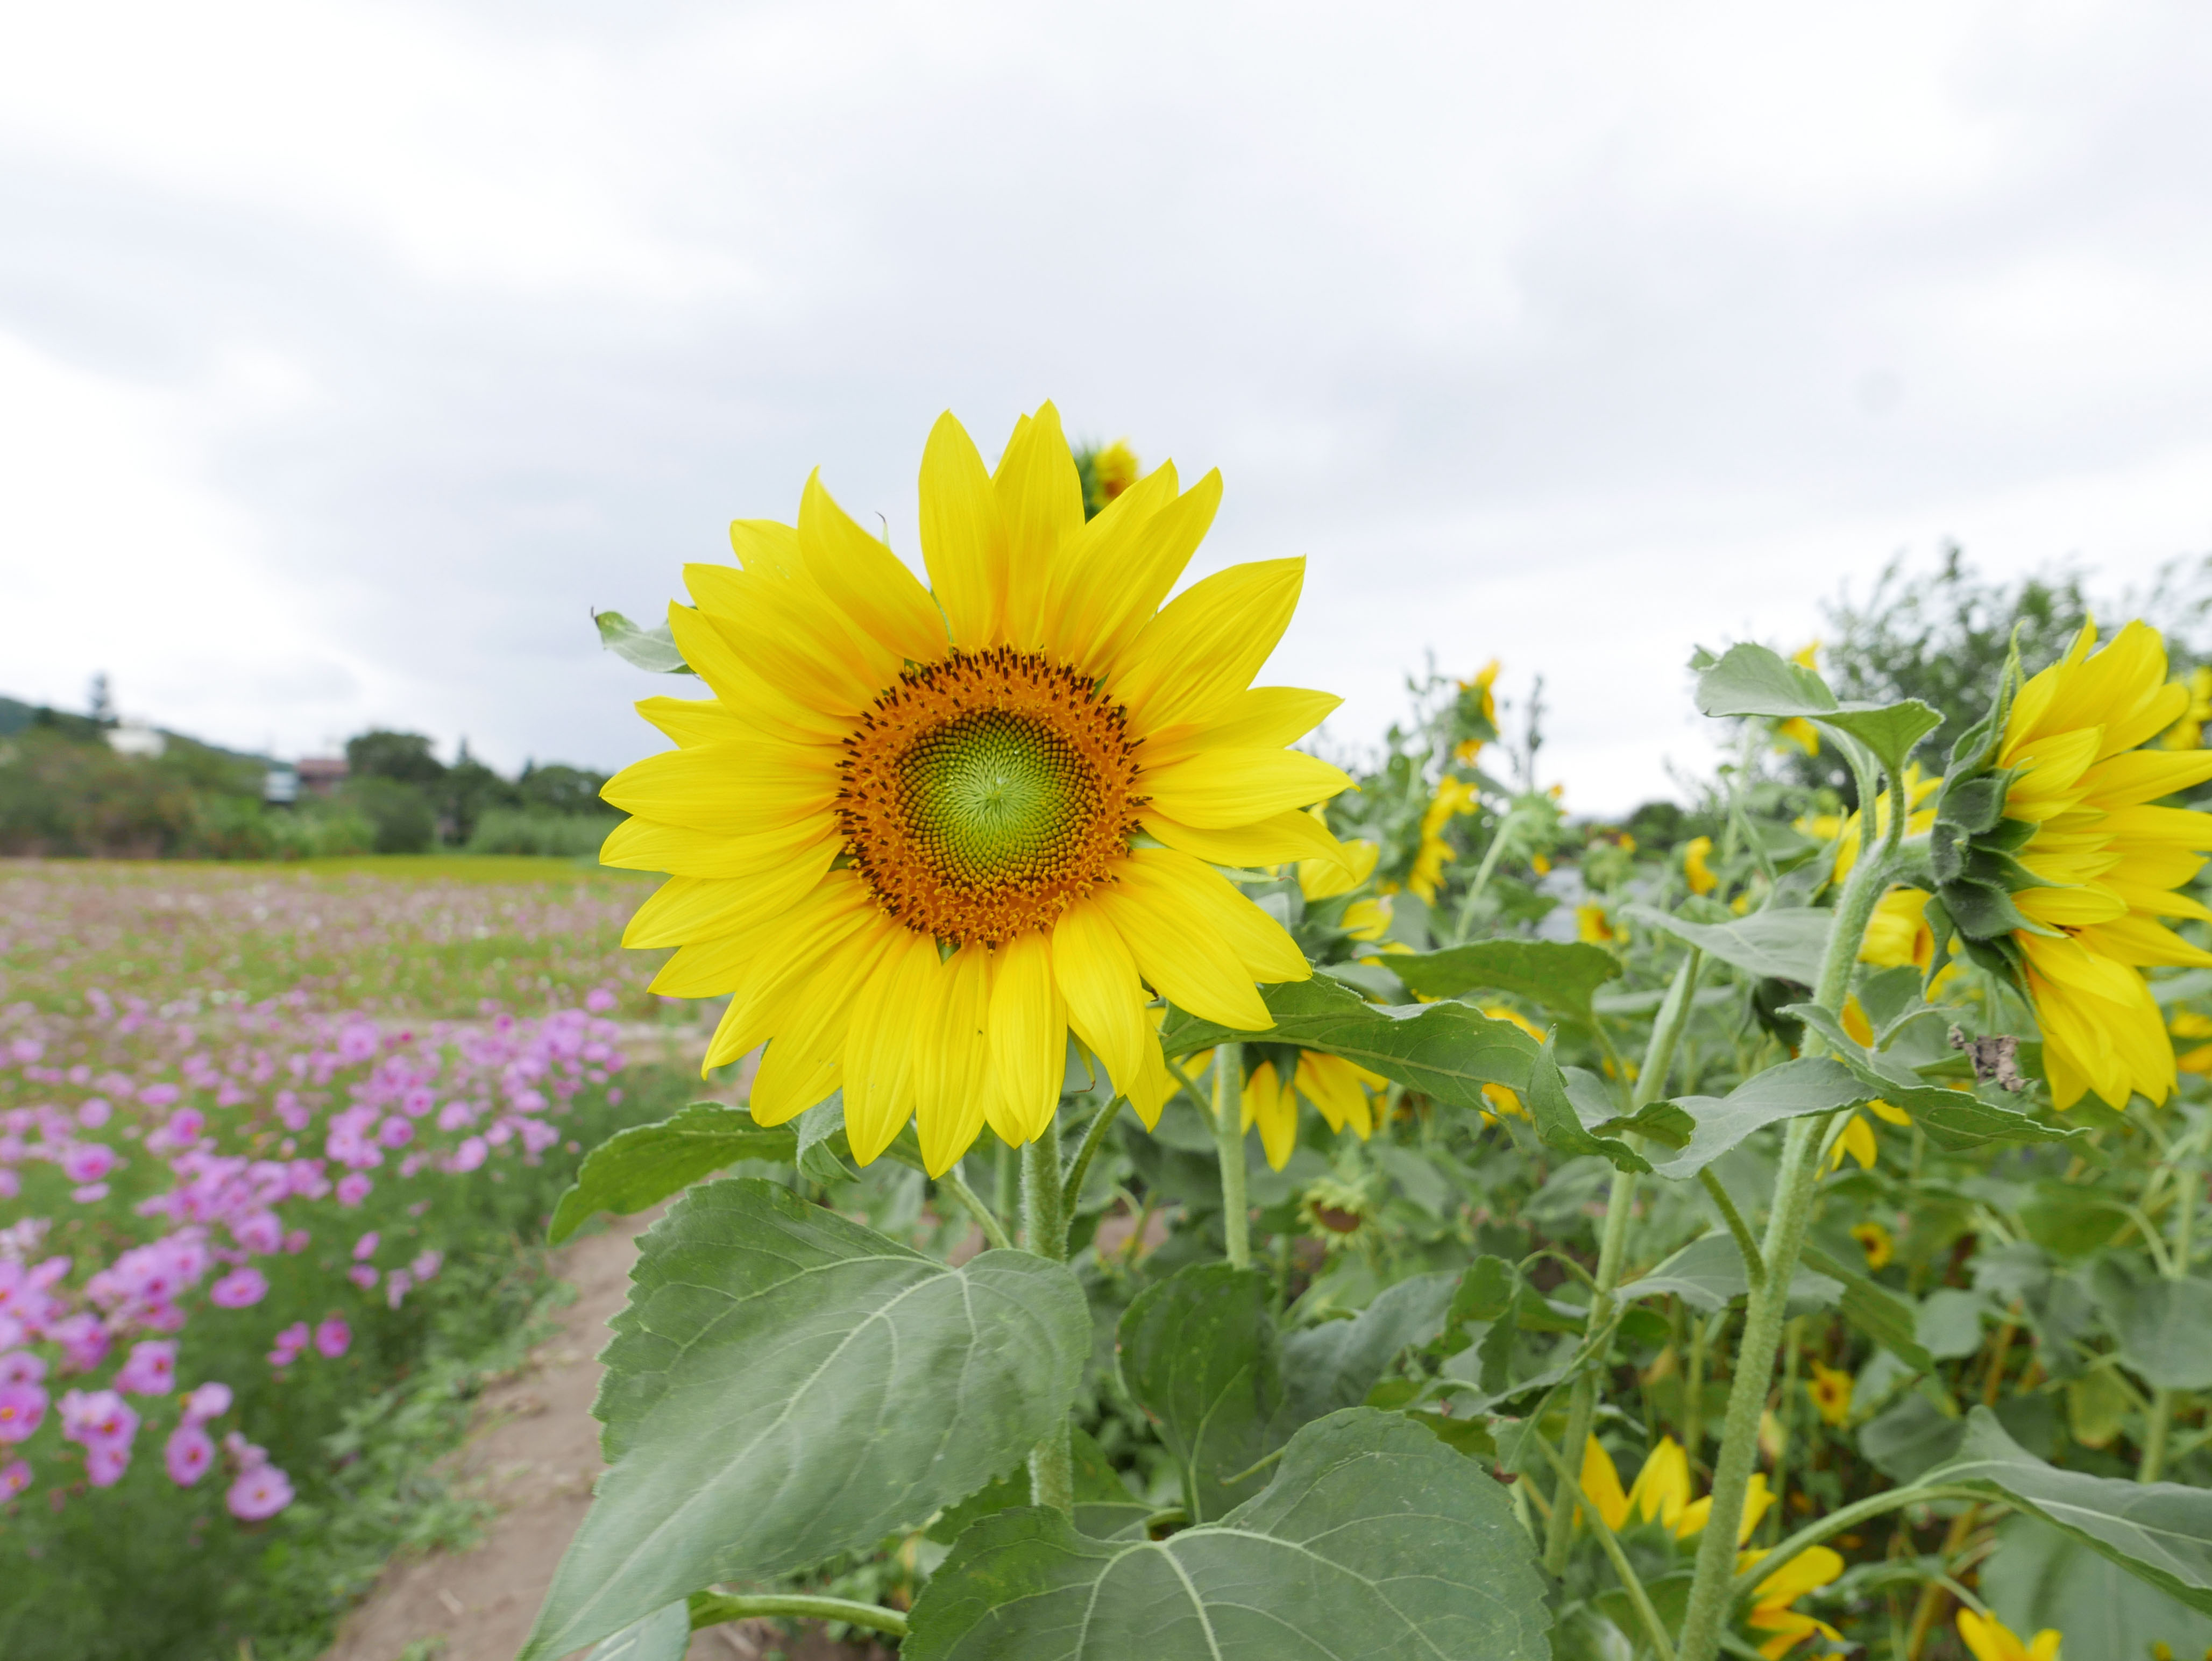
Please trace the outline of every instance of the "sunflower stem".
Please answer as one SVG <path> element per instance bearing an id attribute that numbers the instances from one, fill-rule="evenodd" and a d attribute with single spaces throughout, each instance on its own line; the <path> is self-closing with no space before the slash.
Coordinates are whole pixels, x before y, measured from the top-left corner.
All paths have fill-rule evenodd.
<path id="1" fill-rule="evenodd" d="M 690 1613 L 693 1631 L 728 1622 L 761 1618 L 795 1618 L 836 1622 L 895 1636 L 904 1636 L 908 1626 L 902 1613 L 880 1605 L 833 1597 L 798 1594 L 736 1595 L 710 1592 L 696 1595 Z"/>
<path id="2" fill-rule="evenodd" d="M 1227 1259 L 1234 1268 L 1249 1268 L 1251 1258 L 1242 1112 L 1243 1046 L 1235 1041 L 1217 1046 L 1213 1060 L 1212 1102 L 1215 1135 L 1224 1208 L 1224 1224 Z"/>
<path id="3" fill-rule="evenodd" d="M 1786 1320 L 1790 1285 L 1800 1258 L 1822 1169 L 1826 1131 L 1838 1115 L 1826 1112 L 1790 1120 L 1762 1248 L 1765 1281 L 1751 1290 L 1714 1471 L 1710 1519 L 1700 1542 L 1679 1650 L 1680 1661 L 1714 1661 L 1721 1647 L 1735 1565 L 1736 1537 L 1758 1452 L 1757 1440 Z M 1879 852 L 1870 846 L 1875 815 L 1872 772 L 1858 746 L 1849 749 L 1862 785 L 1862 849 L 1839 899 L 1814 999 L 1820 1007 L 1839 1015 L 1867 927 L 1887 883 L 1902 820 L 1902 780 L 1892 779 L 1892 824 Z M 1804 1052 L 1825 1053 L 1826 1043 L 1808 1028 Z"/>
<path id="4" fill-rule="evenodd" d="M 1553 1510 L 1551 1527 L 1557 1531 L 1562 1517 L 1571 1518 L 1578 1510 L 1592 1529 L 1620 1581 L 1655 1654 L 1662 1661 L 1674 1661 L 1674 1651 L 1662 1620 L 1613 1531 L 1584 1494 L 1563 1459 L 1532 1424 L 1526 1434 L 1558 1474 L 1561 1499 Z"/>
<path id="5" fill-rule="evenodd" d="M 1023 1149 L 1025 1242 L 1030 1251 L 1055 1261 L 1065 1261 L 1067 1231 L 1060 1137 L 1056 1113 L 1036 1140 Z M 1073 1463 L 1069 1422 L 1065 1415 L 1030 1454 L 1029 1469 L 1032 1501 L 1073 1517 Z"/>
<path id="6" fill-rule="evenodd" d="M 1090 1168 L 1104 1138 L 1119 1115 L 1125 1097 L 1115 1094 L 1101 1106 L 1086 1130 L 1075 1157 L 1066 1173 L 1062 1186 L 1063 1202 L 1061 1257 L 1066 1256 L 1065 1242 L 1077 1209 L 1080 1206 L 1083 1188 Z"/>
<path id="7" fill-rule="evenodd" d="M 1682 960 L 1660 1010 L 1629 1099 L 1632 1113 L 1650 1104 L 1665 1088 L 1675 1051 L 1692 1010 L 1703 956 L 1692 947 Z M 1616 1168 L 1610 1185 L 1589 1318 L 1589 1328 L 1594 1331 L 1611 1319 L 1626 1260 L 1626 1246 L 1636 1201 L 1637 1173 Z M 1569 1458 L 1580 1458 L 1595 1409 L 1595 1378 L 1587 1371 L 1576 1383 L 1571 1397 L 1565 1450 Z M 1574 1508 L 1564 1494 L 1555 1495 L 1546 1545 L 1545 1567 L 1555 1577 L 1564 1573 Z"/>
<path id="8" fill-rule="evenodd" d="M 1012 1245 L 1000 1219 L 961 1176 L 957 1166 L 934 1179 L 938 1187 L 955 1198 L 971 1215 L 981 1230 L 989 1246 L 995 1249 L 1006 1249 Z"/>

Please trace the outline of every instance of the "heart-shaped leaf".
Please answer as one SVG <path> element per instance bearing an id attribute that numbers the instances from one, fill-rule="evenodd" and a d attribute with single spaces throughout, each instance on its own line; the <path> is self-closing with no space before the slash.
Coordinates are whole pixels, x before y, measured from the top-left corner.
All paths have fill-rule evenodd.
<path id="1" fill-rule="evenodd" d="M 1356 1408 L 1317 1421 L 1294 1437 L 1267 1489 L 1221 1519 L 1156 1542 L 1104 1543 L 1085 1538 L 1060 1513 L 1035 1508 L 1000 1513 L 969 1530 L 917 1600 L 901 1652 L 905 1661 L 1549 1661 L 1549 1619 L 1528 1535 L 1515 1519 L 1506 1493 L 1482 1468 L 1404 1416 Z"/>
<path id="2" fill-rule="evenodd" d="M 1161 1034 L 1166 1052 L 1172 1057 L 1237 1040 L 1283 1043 L 1345 1057 L 1449 1106 L 1481 1107 L 1483 1085 L 1494 1082 L 1517 1090 L 1525 1088 L 1538 1042 L 1510 1021 L 1490 1019 L 1468 1005 L 1454 1002 L 1399 1007 L 1371 1005 L 1344 986 L 1319 974 L 1309 980 L 1262 987 L 1261 993 L 1275 1024 L 1267 1031 L 1245 1033 L 1172 1010 Z"/>
<path id="3" fill-rule="evenodd" d="M 1724 924 L 1696 924 L 1638 902 L 1620 906 L 1620 916 L 1670 934 L 1750 975 L 1793 982 L 1810 988 L 1817 984 L 1832 923 L 1832 912 L 1821 908 L 1771 908 Z"/>
<path id="4" fill-rule="evenodd" d="M 1793 1060 L 1752 1076 L 1723 1098 L 1679 1097 L 1674 1104 L 1693 1117 L 1697 1126 L 1686 1146 L 1668 1159 L 1654 1161 L 1651 1167 L 1661 1177 L 1687 1179 L 1759 1130 L 1790 1118 L 1828 1112 L 1868 1100 L 1873 1094 L 1844 1064 L 1826 1057 Z"/>
<path id="5" fill-rule="evenodd" d="M 1091 1325 L 1081 1288 L 1067 1267 L 1023 1252 L 988 1251 L 957 1269 L 933 1260 L 772 1184 L 741 1178 L 692 1189 L 643 1239 L 629 1306 L 615 1320 L 596 1412 L 611 1468 L 556 1573 L 523 1659 L 566 1655 L 717 1580 L 759 1580 L 800 1568 L 919 1524 L 1009 1468 L 1066 1415 L 1091 1346 Z"/>
<path id="6" fill-rule="evenodd" d="M 647 1209 L 706 1175 L 746 1159 L 788 1162 L 795 1157 L 798 1140 L 789 1127 L 762 1128 L 744 1109 L 705 1101 L 690 1104 L 669 1119 L 623 1130 L 594 1149 L 583 1161 L 575 1180 L 557 1203 L 548 1233 L 550 1242 L 557 1246 L 592 1215 L 602 1210 L 627 1215 Z"/>
<path id="7" fill-rule="evenodd" d="M 1598 987 L 1623 973 L 1619 960 L 1601 948 L 1589 943 L 1502 938 L 1476 942 L 1428 954 L 1393 955 L 1388 965 L 1410 991 L 1425 997 L 1444 999 L 1483 988 L 1519 996 L 1556 1013 L 1587 1024 L 1592 1020 L 1591 1000 Z"/>

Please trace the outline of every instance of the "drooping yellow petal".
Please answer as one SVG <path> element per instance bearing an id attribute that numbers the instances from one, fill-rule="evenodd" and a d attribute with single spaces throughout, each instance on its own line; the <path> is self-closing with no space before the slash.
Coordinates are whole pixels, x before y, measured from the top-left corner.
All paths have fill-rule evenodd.
<path id="1" fill-rule="evenodd" d="M 1282 1171 L 1296 1145 L 1296 1098 L 1287 1084 L 1279 1080 L 1273 1063 L 1263 1061 L 1248 1076 L 1242 1091 L 1242 1126 L 1247 1131 L 1256 1124 L 1261 1132 L 1263 1152 L 1272 1170 Z"/>
<path id="2" fill-rule="evenodd" d="M 635 706 L 639 714 L 681 747 L 744 739 L 751 736 L 753 726 L 717 698 L 697 700 L 658 696 L 641 700 Z"/>
<path id="3" fill-rule="evenodd" d="M 920 535 L 925 563 L 954 644 L 975 652 L 994 643 L 1001 620 L 1007 555 L 1006 529 L 985 464 L 963 427 L 948 411 L 933 426 L 924 453 L 920 482 Z"/>
<path id="4" fill-rule="evenodd" d="M 941 1023 L 942 984 L 937 974 L 941 967 L 935 942 L 926 936 L 902 931 L 904 940 L 894 944 L 854 997 L 843 1058 L 845 1125 L 853 1156 L 862 1166 L 872 1162 L 896 1138 L 913 1112 L 922 1066 L 921 1046 L 939 1041 L 934 1026 Z"/>
<path id="5" fill-rule="evenodd" d="M 896 927 L 877 919 L 834 946 L 817 961 L 756 997 L 743 1011 L 754 1028 L 774 1032 L 754 1076 L 748 1106 L 757 1124 L 779 1125 L 823 1100 L 842 1084 L 844 1049 L 854 1007 L 851 989 L 865 984 L 888 953 L 903 943 Z M 733 1034 L 727 1042 L 729 1061 L 744 1053 L 744 1038 Z M 709 1055 L 710 1064 L 722 1064 L 720 1047 Z"/>
<path id="6" fill-rule="evenodd" d="M 921 1061 L 915 1106 L 915 1127 L 926 1170 L 932 1178 L 940 1177 L 962 1158 L 981 1133 L 985 1118 L 985 1082 L 993 1045 L 988 1030 L 991 1001 L 990 969 L 985 948 L 968 945 L 938 967 L 929 983 L 936 1007 L 919 1021 Z"/>
<path id="7" fill-rule="evenodd" d="M 1615 1464 L 1609 1454 L 1594 1435 L 1586 1440 L 1580 1480 L 1583 1494 L 1595 1506 L 1608 1529 L 1617 1531 L 1626 1525 L 1629 1511 L 1628 1497 L 1623 1490 Z"/>
<path id="8" fill-rule="evenodd" d="M 1054 980 L 1051 948 L 1045 935 L 1030 932 L 1009 942 L 997 953 L 989 1009 L 991 1049 L 1002 1115 L 993 1118 L 994 1128 L 1011 1144 L 1029 1142 L 1041 1133 L 1056 1110 L 1062 1078 L 1068 1015 Z"/>
<path id="9" fill-rule="evenodd" d="M 1310 1050 L 1301 1053 L 1294 1080 L 1296 1090 L 1319 1111 L 1333 1130 L 1341 1131 L 1348 1124 L 1363 1141 L 1372 1137 L 1372 1115 L 1365 1084 L 1376 1077 L 1344 1058 Z"/>
<path id="10" fill-rule="evenodd" d="M 1142 1045 L 1152 1037 L 1144 1010 L 1148 1001 L 1140 985 L 1137 961 L 1096 897 L 1072 905 L 1051 935 L 1053 978 L 1067 1007 L 1069 1025 L 1079 1038 L 1105 1065 L 1116 1089 L 1126 1094 L 1143 1070 Z"/>
<path id="11" fill-rule="evenodd" d="M 1196 861 L 1167 849 L 1133 852 L 1116 888 L 1102 893 L 1097 900 L 1128 945 L 1141 973 L 1171 1003 L 1200 1017 L 1244 1030 L 1262 1030 L 1273 1024 L 1254 983 L 1259 973 L 1275 979 L 1303 979 L 1311 971 L 1286 935 L 1215 873 Z M 1262 959 L 1256 969 L 1244 960 L 1249 955 Z"/>

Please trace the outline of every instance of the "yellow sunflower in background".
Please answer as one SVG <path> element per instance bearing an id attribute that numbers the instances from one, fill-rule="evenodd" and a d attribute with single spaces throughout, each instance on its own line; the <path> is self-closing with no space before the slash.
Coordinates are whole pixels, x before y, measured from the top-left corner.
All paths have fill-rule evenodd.
<path id="1" fill-rule="evenodd" d="M 1494 687 L 1502 668 L 1501 660 L 1493 658 L 1470 680 L 1459 682 L 1461 692 L 1474 697 L 1481 718 L 1495 730 L 1497 716 Z M 1471 737 L 1459 742 L 1454 751 L 1455 758 L 1461 765 L 1474 766 L 1487 740 L 1479 737 Z"/>
<path id="2" fill-rule="evenodd" d="M 1442 881 L 1443 864 L 1457 857 L 1443 834 L 1451 819 L 1479 810 L 1479 790 L 1474 784 L 1447 775 L 1441 779 L 1420 822 L 1420 844 L 1406 883 L 1407 888 L 1431 905 Z"/>
<path id="3" fill-rule="evenodd" d="M 2176 890 L 2195 879 L 2212 844 L 2212 814 L 2152 805 L 2160 798 L 2212 779 L 2212 752 L 2143 749 L 2187 711 L 2189 689 L 2166 681 L 2166 657 L 2158 632 L 2138 621 L 2128 624 L 2100 652 L 2094 624 L 2085 626 L 2063 658 L 2023 683 L 2011 701 L 1992 765 L 2007 774 L 2002 821 L 2026 831 L 2008 852 L 2031 885 L 2013 887 L 2009 901 L 2031 926 L 2011 930 L 2025 986 L 2045 1034 L 2045 1064 L 2057 1106 L 2069 1106 L 2090 1091 L 2118 1107 L 2135 1091 L 2161 1103 L 2177 1082 L 2172 1046 L 2142 970 L 2151 966 L 2212 965 L 2212 955 L 2180 938 L 2163 919 L 2212 920 L 2212 911 Z M 1939 886 L 1962 931 L 1978 939 L 1965 896 Z"/>
<path id="4" fill-rule="evenodd" d="M 1297 1100 L 1302 1098 L 1319 1112 L 1333 1131 L 1341 1131 L 1348 1124 L 1363 1142 L 1371 1137 L 1376 1120 L 1370 1094 L 1388 1088 L 1385 1078 L 1341 1057 L 1301 1050 L 1286 1078 L 1273 1058 L 1262 1059 L 1249 1070 L 1242 1089 L 1242 1131 L 1259 1127 L 1263 1151 L 1272 1170 L 1282 1171 L 1296 1145 Z"/>
<path id="5" fill-rule="evenodd" d="M 1976 1661 L 2058 1661 L 2063 1636 L 2057 1630 L 2046 1628 L 2038 1632 L 2032 1641 L 2026 1641 L 1993 1616 L 1982 1615 L 1970 1609 L 1960 1609 L 1955 1622 L 1960 1635 Z M 2170 1656 L 2171 1651 L 2162 1643 L 2153 1646 L 2154 1651 L 2164 1650 Z"/>
<path id="6" fill-rule="evenodd" d="M 931 432 L 921 471 L 921 540 L 928 588 L 810 478 L 793 525 L 743 519 L 731 528 L 738 563 L 685 567 L 695 607 L 671 606 L 673 638 L 713 698 L 646 700 L 640 710 L 679 746 L 617 774 L 604 797 L 633 816 L 608 839 L 605 863 L 672 874 L 631 921 L 625 944 L 678 949 L 652 984 L 664 996 L 731 997 L 703 1064 L 710 1070 L 765 1045 L 750 1102 L 762 1124 L 780 1124 L 840 1089 L 854 1156 L 872 1161 L 912 1118 L 930 1171 L 948 1170 L 988 1125 L 1010 1143 L 1036 1138 L 1055 1112 L 1071 1031 L 1150 1123 L 1171 1089 L 1148 1008 L 1154 991 L 1200 1018 L 1245 1031 L 1272 1024 L 1255 984 L 1305 979 L 1310 967 L 1286 933 L 1212 868 L 1338 858 L 1337 844 L 1304 809 L 1349 785 L 1340 769 L 1287 748 L 1337 706 L 1334 695 L 1249 684 L 1291 620 L 1304 573 L 1296 558 L 1237 566 L 1201 580 L 1163 606 L 1215 514 L 1218 474 L 1182 491 L 1171 464 L 1138 478 L 1086 524 L 1078 471 L 1054 408 L 1020 419 L 994 472 L 949 413 Z"/>

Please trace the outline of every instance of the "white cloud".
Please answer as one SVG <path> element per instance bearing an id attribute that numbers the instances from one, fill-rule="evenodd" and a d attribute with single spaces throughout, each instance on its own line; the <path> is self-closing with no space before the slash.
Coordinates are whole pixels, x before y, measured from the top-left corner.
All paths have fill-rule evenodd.
<path id="1" fill-rule="evenodd" d="M 0 427 L 33 433 L 37 478 L 0 504 L 0 575 L 36 588 L 56 623 L 8 690 L 71 695 L 91 666 L 233 737 L 404 721 L 514 764 L 530 754 L 616 762 L 655 743 L 620 706 L 651 687 L 593 654 L 585 609 L 655 611 L 734 514 L 788 513 L 809 466 L 912 549 L 914 471 L 929 420 L 951 404 L 990 450 L 1018 409 L 1053 395 L 1074 428 L 1227 474 L 1230 498 L 1202 562 L 1310 552 L 1309 602 L 1270 673 L 1349 693 L 1339 737 L 1378 734 L 1425 647 L 1460 671 L 1501 654 L 1511 689 L 1547 676 L 1553 767 L 1586 808 L 1626 808 L 1703 753 L 1680 668 L 1692 641 L 1748 631 L 1800 639 L 1839 580 L 1954 535 L 1992 570 L 2077 555 L 2120 582 L 2212 540 L 2212 327 L 2197 297 L 2212 286 L 2212 18 L 2097 5 L 1869 6 L 1835 15 L 1745 4 L 1043 9 L 1002 4 L 823 3 L 604 9 L 215 0 L 188 13 L 140 3 L 18 10 L 0 42 L 0 206 L 12 225 L 0 320 L 30 371 L 0 377 Z M 82 593 L 19 549 L 64 546 L 134 576 L 107 588 L 100 631 L 74 621 Z M 138 569 L 149 518 L 176 525 L 210 584 Z M 214 664 L 185 651 L 240 605 L 258 621 Z M 64 479 L 112 482 L 88 509 Z"/>

